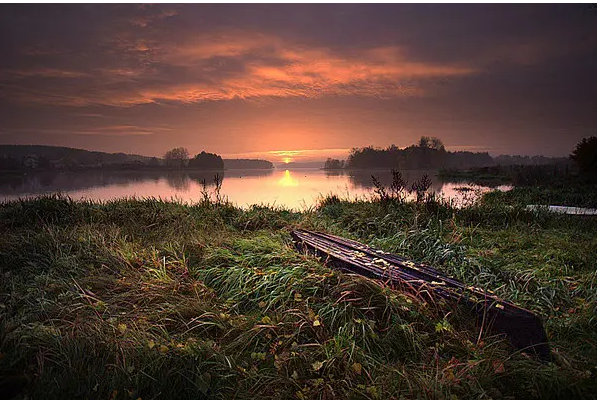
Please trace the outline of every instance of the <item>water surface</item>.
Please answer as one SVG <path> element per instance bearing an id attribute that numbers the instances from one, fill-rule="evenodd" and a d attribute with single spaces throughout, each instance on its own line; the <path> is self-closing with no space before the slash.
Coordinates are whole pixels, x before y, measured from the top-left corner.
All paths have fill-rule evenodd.
<path id="1" fill-rule="evenodd" d="M 0 200 L 3 201 L 58 192 L 65 194 L 74 199 L 107 200 L 126 197 L 153 197 L 167 199 L 175 199 L 185 202 L 196 202 L 202 198 L 203 186 L 214 195 L 216 171 L 135 171 L 90 170 L 74 172 L 48 172 L 0 176 Z M 327 171 L 315 169 L 279 170 L 228 170 L 218 172 L 222 196 L 242 207 L 246 207 L 253 204 L 265 204 L 297 209 L 303 209 L 313 206 L 320 198 L 329 194 L 335 194 L 342 198 L 353 199 L 369 199 L 373 194 L 374 189 L 372 175 L 378 178 L 384 184 L 389 184 L 391 179 L 389 171 Z M 491 190 L 492 188 L 466 183 L 444 182 L 437 178 L 434 171 L 403 171 L 404 177 L 409 183 L 419 179 L 426 172 L 432 181 L 431 191 L 453 200 L 459 204 L 469 201 L 479 193 Z M 500 186 L 499 190 L 507 190 L 509 186 Z"/>

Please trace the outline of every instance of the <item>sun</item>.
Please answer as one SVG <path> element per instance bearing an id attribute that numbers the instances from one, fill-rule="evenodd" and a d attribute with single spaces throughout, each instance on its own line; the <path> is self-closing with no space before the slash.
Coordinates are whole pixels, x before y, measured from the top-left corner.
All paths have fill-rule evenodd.
<path id="1" fill-rule="evenodd" d="M 292 158 L 290 157 L 285 157 L 284 159 L 283 157 L 283 161 L 285 164 L 289 164 L 292 160 Z"/>

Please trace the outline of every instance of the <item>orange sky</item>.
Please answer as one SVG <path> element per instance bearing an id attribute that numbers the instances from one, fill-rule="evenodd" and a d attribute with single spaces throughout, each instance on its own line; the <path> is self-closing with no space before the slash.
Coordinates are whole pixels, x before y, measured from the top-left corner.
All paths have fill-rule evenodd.
<path id="1" fill-rule="evenodd" d="M 61 145 L 96 150 L 161 156 L 171 147 L 185 146 L 194 154 L 204 150 L 230 156 L 254 155 L 274 160 L 304 161 L 344 156 L 351 147 L 398 145 L 402 147 L 415 143 L 420 136 L 438 136 L 449 149 L 487 151 L 493 153 L 565 156 L 581 138 L 596 133 L 596 9 L 591 5 L 357 5 L 89 5 L 0 5 L 0 43 L 4 55 L 0 60 L 0 143 Z M 292 155 L 273 151 L 305 150 Z"/>

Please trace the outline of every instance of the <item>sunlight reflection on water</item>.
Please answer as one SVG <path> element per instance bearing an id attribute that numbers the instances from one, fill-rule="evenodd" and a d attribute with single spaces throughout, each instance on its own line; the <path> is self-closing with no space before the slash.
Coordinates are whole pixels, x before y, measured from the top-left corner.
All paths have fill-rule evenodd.
<path id="1" fill-rule="evenodd" d="M 187 171 L 99 171 L 50 172 L 0 178 L 0 200 L 10 200 L 44 194 L 60 192 L 76 199 L 107 200 L 126 197 L 153 197 L 193 203 L 200 199 L 204 180 L 214 192 L 214 172 Z M 326 171 L 315 169 L 300 169 L 296 170 L 251 171 L 233 170 L 221 171 L 222 185 L 221 194 L 229 200 L 240 206 L 244 207 L 254 204 L 265 204 L 296 209 L 305 209 L 315 205 L 319 199 L 329 194 L 334 194 L 343 199 L 370 199 L 373 194 L 373 187 L 371 175 L 377 176 L 383 184 L 389 184 L 390 176 L 389 171 L 364 171 L 358 172 L 336 171 Z M 432 181 L 431 191 L 453 201 L 458 205 L 471 201 L 492 188 L 466 183 L 443 182 L 435 177 L 435 171 L 428 174 Z M 410 183 L 421 178 L 424 171 L 403 171 L 404 178 Z M 501 190 L 508 190 L 512 186 L 504 185 L 497 188 Z"/>

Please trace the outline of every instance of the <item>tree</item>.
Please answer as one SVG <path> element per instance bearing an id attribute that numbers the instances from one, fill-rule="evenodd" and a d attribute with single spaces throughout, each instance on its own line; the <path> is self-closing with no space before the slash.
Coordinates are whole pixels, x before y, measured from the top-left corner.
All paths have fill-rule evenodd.
<path id="1" fill-rule="evenodd" d="M 582 139 L 577 145 L 570 157 L 578 166 L 580 174 L 585 177 L 591 177 L 595 176 L 597 165 L 597 137 L 591 137 Z"/>
<path id="2" fill-rule="evenodd" d="M 167 166 L 171 166 L 182 167 L 186 165 L 189 159 L 189 153 L 187 149 L 183 147 L 179 147 L 171 150 L 166 153 L 164 157 Z"/>
<path id="3" fill-rule="evenodd" d="M 222 159 L 219 155 L 202 151 L 201 153 L 197 154 L 194 158 L 189 161 L 189 168 L 209 169 L 220 170 L 224 169 L 224 163 Z"/>
<path id="4" fill-rule="evenodd" d="M 344 160 L 341 160 L 329 158 L 325 161 L 324 169 L 343 169 L 344 167 Z"/>
<path id="5" fill-rule="evenodd" d="M 441 139 L 434 137 L 422 136 L 419 141 L 417 145 L 421 148 L 427 148 L 436 150 L 445 151 L 445 148 L 443 143 Z"/>
<path id="6" fill-rule="evenodd" d="M 430 140 L 430 148 L 441 151 L 445 151 L 445 148 L 443 143 L 440 138 L 435 137 L 431 137 Z"/>

